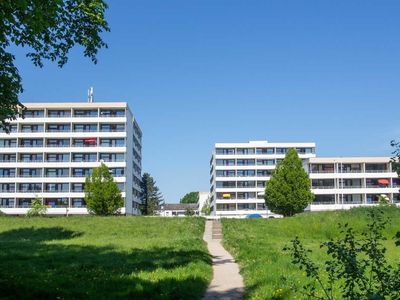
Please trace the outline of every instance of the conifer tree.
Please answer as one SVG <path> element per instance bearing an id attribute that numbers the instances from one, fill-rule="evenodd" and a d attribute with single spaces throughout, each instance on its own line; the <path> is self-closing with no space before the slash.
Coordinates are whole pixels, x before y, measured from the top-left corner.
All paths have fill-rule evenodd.
<path id="1" fill-rule="evenodd" d="M 85 181 L 85 199 L 88 211 L 93 214 L 100 215 L 112 215 L 117 213 L 119 208 L 121 208 L 124 204 L 120 189 L 117 184 L 113 179 L 107 166 L 103 163 L 98 167 L 93 169 L 92 175 L 88 176 Z"/>
<path id="2" fill-rule="evenodd" d="M 152 176 L 148 173 L 144 173 L 142 177 L 142 181 L 141 186 L 142 190 L 142 194 L 141 201 L 142 199 L 141 211 L 143 215 L 155 215 L 160 206 L 163 202 L 163 198 L 161 193 L 156 185 L 156 183 Z"/>
<path id="3" fill-rule="evenodd" d="M 314 199 L 314 195 L 311 191 L 311 187 L 310 180 L 295 149 L 291 148 L 288 151 L 285 157 L 278 165 L 272 175 L 270 180 L 266 184 L 265 195 L 265 199 L 268 209 L 275 213 L 285 216 L 293 216 L 294 214 L 302 212 Z"/>

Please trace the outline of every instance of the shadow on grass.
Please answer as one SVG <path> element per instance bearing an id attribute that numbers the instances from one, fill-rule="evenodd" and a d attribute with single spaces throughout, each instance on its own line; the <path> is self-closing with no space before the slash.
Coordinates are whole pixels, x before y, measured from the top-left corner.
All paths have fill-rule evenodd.
<path id="1" fill-rule="evenodd" d="M 49 228 L 25 228 L 8 231 L 0 234 L 0 299 L 88 299 L 200 299 L 209 283 L 204 278 L 192 276 L 183 270 L 178 279 L 169 278 L 168 272 L 180 267 L 185 267 L 190 263 L 203 262 L 210 265 L 210 256 L 205 252 L 194 250 L 179 250 L 172 248 L 133 249 L 128 252 L 117 251 L 114 247 L 102 247 L 75 245 L 64 245 L 50 242 L 56 240 L 64 240 L 79 237 L 83 233 L 66 230 L 60 227 Z M 139 272 L 150 272 L 157 270 L 167 274 L 160 279 L 155 275 L 149 280 L 139 276 Z"/>

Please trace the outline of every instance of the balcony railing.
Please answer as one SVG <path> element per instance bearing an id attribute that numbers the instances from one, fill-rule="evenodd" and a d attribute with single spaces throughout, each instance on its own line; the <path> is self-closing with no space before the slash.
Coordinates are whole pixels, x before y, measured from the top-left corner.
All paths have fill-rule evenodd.
<path id="1" fill-rule="evenodd" d="M 334 186 L 312 186 L 312 189 L 333 189 L 336 187 Z"/>
<path id="2" fill-rule="evenodd" d="M 390 172 L 390 171 L 386 169 L 381 169 L 383 170 L 367 170 L 364 172 L 369 173 L 383 173 Z"/>

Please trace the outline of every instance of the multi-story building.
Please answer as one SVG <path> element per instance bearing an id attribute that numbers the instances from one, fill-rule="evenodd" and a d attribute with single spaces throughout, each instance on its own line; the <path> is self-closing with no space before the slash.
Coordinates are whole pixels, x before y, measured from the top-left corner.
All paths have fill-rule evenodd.
<path id="1" fill-rule="evenodd" d="M 400 180 L 397 173 L 393 170 L 390 161 L 390 157 L 330 157 L 318 158 L 310 158 L 308 170 L 312 185 L 312 190 L 315 195 L 315 199 L 311 206 L 311 211 L 338 209 L 347 208 L 360 205 L 377 204 L 381 197 L 392 203 L 400 203 L 400 196 L 399 192 L 400 184 Z"/>
<path id="2" fill-rule="evenodd" d="M 210 162 L 211 167 L 210 172 L 211 178 L 210 199 L 213 215 L 222 216 L 244 216 L 255 213 L 266 215 L 271 212 L 266 211 L 264 198 L 263 194 L 267 180 L 269 180 L 273 170 L 275 169 L 276 164 L 284 158 L 286 153 L 289 148 L 296 148 L 306 167 L 309 158 L 315 157 L 315 143 L 270 143 L 266 141 L 251 141 L 248 143 L 217 143 Z"/>
<path id="3" fill-rule="evenodd" d="M 11 122 L 11 133 L 0 132 L 0 209 L 3 213 L 12 214 L 21 214 L 26 213 L 32 200 L 38 196 L 48 208 L 48 213 L 55 214 L 87 214 L 84 198 L 84 184 L 86 176 L 90 175 L 93 168 L 99 166 L 102 161 L 108 166 L 124 197 L 125 205 L 121 209 L 121 213 L 132 214 L 139 214 L 141 170 L 141 131 L 126 102 L 90 102 L 86 103 L 34 103 L 24 104 L 27 109 L 23 117 Z"/>
<path id="4" fill-rule="evenodd" d="M 265 141 L 252 141 L 248 143 L 216 143 L 210 162 L 210 196 L 213 215 L 229 217 L 242 217 L 255 213 L 267 216 L 271 214 L 265 206 L 264 195 L 265 185 L 279 161 L 283 159 L 289 148 L 296 148 L 305 169 L 310 175 L 312 190 L 316 196 L 314 201 L 308 209 L 312 211 L 324 210 L 343 209 L 361 205 L 376 204 L 381 196 L 393 203 L 400 203 L 399 191 L 400 181 L 397 174 L 391 168 L 390 157 L 317 158 L 315 152 L 315 143 L 269 143 Z"/>

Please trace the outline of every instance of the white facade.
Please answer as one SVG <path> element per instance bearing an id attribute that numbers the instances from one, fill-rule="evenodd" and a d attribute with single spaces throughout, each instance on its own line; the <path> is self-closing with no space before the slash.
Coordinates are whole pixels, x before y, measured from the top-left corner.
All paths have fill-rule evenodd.
<path id="1" fill-rule="evenodd" d="M 399 193 L 400 181 L 397 173 L 393 171 L 390 161 L 390 157 L 326 157 L 322 158 L 310 158 L 308 170 L 312 185 L 312 190 L 316 197 L 313 203 L 310 207 L 312 211 L 337 209 L 347 209 L 356 206 L 375 204 L 379 202 L 379 197 L 384 197 L 391 203 L 400 203 Z"/>
<path id="2" fill-rule="evenodd" d="M 287 149 L 292 148 L 298 149 L 299 156 L 303 161 L 306 167 L 308 159 L 315 157 L 315 143 L 270 143 L 266 141 L 251 141 L 248 143 L 216 143 L 210 163 L 211 171 L 210 169 L 211 180 L 210 196 L 212 211 L 212 215 L 224 217 L 244 217 L 250 214 L 260 214 L 264 216 L 271 215 L 271 212 L 266 210 L 263 194 L 266 182 L 270 177 L 277 163 L 285 157 Z"/>
<path id="3" fill-rule="evenodd" d="M 7 214 L 21 214 L 26 213 L 33 198 L 40 197 L 48 208 L 48 213 L 55 214 L 86 214 L 83 192 L 85 177 L 90 174 L 93 168 L 99 166 L 102 161 L 109 167 L 115 180 L 121 189 L 125 204 L 120 213 L 133 214 L 139 214 L 139 203 L 141 172 L 141 131 L 126 102 L 92 102 L 90 103 L 34 103 L 24 104 L 27 109 L 24 119 L 20 118 L 11 122 L 11 133 L 0 132 L 0 210 Z"/>
<path id="4" fill-rule="evenodd" d="M 278 162 L 284 158 L 286 151 L 290 148 L 296 148 L 305 168 L 309 172 L 313 192 L 316 196 L 315 200 L 309 208 L 311 211 L 345 209 L 355 206 L 376 204 L 380 196 L 386 197 L 390 203 L 400 203 L 399 193 L 400 181 L 397 174 L 391 170 L 390 157 L 375 157 L 317 158 L 315 154 L 315 143 L 269 143 L 265 141 L 252 141 L 248 143 L 216 143 L 210 162 L 210 190 L 211 204 L 214 216 L 227 217 L 244 217 L 251 214 L 260 214 L 265 217 L 273 215 L 265 208 L 264 194 L 265 184 L 269 179 Z"/>

